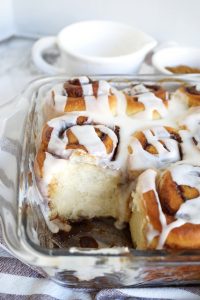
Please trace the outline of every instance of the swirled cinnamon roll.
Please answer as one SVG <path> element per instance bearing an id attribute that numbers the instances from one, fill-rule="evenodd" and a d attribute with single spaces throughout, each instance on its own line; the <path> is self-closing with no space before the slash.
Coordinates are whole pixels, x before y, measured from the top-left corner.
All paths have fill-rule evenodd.
<path id="1" fill-rule="evenodd" d="M 165 117 L 167 113 L 168 103 L 168 94 L 161 86 L 157 85 L 137 84 L 138 85 L 134 85 L 130 88 L 124 90 L 125 95 L 127 103 L 126 111 L 127 115 L 134 115 L 140 113 L 140 115 L 149 119 L 157 119 Z"/>
<path id="2" fill-rule="evenodd" d="M 185 249 L 196 249 L 200 248 L 200 221 L 199 217 L 200 211 L 200 167 L 188 164 L 175 164 L 164 172 L 159 176 L 155 170 L 149 169 L 144 172 L 139 176 L 135 194 L 133 194 L 133 199 L 132 214 L 130 222 L 130 227 L 134 244 L 139 249 L 160 249 L 164 248 Z"/>
<path id="3" fill-rule="evenodd" d="M 67 113 L 74 112 L 85 112 L 83 111 L 92 112 L 105 113 L 115 115 L 117 111 L 117 97 L 114 92 L 114 90 L 109 83 L 103 80 L 97 81 L 92 81 L 89 77 L 82 77 L 76 78 L 57 85 L 51 90 L 47 97 L 46 105 L 44 109 L 45 111 L 46 119 L 50 119 Z"/>
<path id="4" fill-rule="evenodd" d="M 122 223 L 128 220 L 128 203 L 130 194 L 122 193 L 123 182 L 120 171 L 112 169 L 111 165 L 115 157 L 118 146 L 118 128 L 114 126 L 112 128 L 102 124 L 97 124 L 88 116 L 73 114 L 60 117 L 48 122 L 43 129 L 41 146 L 36 156 L 35 163 L 35 172 L 40 190 L 49 208 L 49 219 L 57 223 L 60 220 L 62 224 L 83 218 L 104 217 L 110 216 Z"/>
<path id="5" fill-rule="evenodd" d="M 200 106 L 200 85 L 198 84 L 194 85 L 186 86 L 185 85 L 180 87 L 177 92 L 178 95 L 180 96 L 181 100 L 185 101 L 188 105 L 189 107 L 194 106 Z"/>
<path id="6" fill-rule="evenodd" d="M 129 154 L 128 161 L 129 169 L 131 174 L 137 174 L 144 170 L 148 168 L 161 168 L 165 167 L 171 163 L 181 160 L 181 147 L 180 149 L 181 138 L 177 130 L 173 128 L 165 126 L 156 126 L 158 127 L 153 127 L 140 131 L 135 132 L 132 138 L 128 147 Z"/>

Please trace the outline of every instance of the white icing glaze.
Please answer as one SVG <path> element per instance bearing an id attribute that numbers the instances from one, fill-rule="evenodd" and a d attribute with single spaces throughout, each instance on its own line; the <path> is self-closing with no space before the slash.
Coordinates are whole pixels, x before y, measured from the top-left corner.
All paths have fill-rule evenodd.
<path id="1" fill-rule="evenodd" d="M 66 159 L 70 157 L 73 152 L 77 151 L 77 149 L 66 149 L 66 145 L 68 144 L 68 139 L 66 133 L 67 127 L 75 135 L 78 140 L 80 145 L 84 146 L 87 150 L 88 154 L 95 156 L 101 159 L 100 162 L 105 162 L 109 161 L 112 157 L 118 142 L 118 139 L 116 135 L 113 130 L 103 125 L 89 125 L 85 124 L 80 126 L 81 125 L 76 125 L 76 121 L 77 115 L 76 116 L 72 114 L 71 116 L 65 116 L 51 120 L 48 125 L 53 128 L 49 142 L 48 147 L 48 151 L 61 157 Z M 105 146 L 95 131 L 95 128 L 108 135 L 112 139 L 113 145 L 112 152 L 108 154 Z M 59 133 L 63 130 L 65 130 L 61 138 Z M 73 125 L 70 127 L 68 126 Z"/>
<path id="2" fill-rule="evenodd" d="M 128 95 L 135 96 L 139 94 L 141 94 L 145 93 L 150 92 L 150 89 L 148 88 L 143 84 L 137 84 L 133 86 L 128 88 L 124 89 L 124 92 L 128 94 Z"/>
<path id="3" fill-rule="evenodd" d="M 176 212 L 176 216 L 177 218 L 189 223 L 194 224 L 200 224 L 200 220 L 199 216 L 200 212 L 200 197 L 189 200 L 182 204 L 177 213 Z"/>
<path id="4" fill-rule="evenodd" d="M 80 81 L 86 106 L 86 111 L 91 112 L 95 112 L 102 113 L 111 114 L 109 103 L 109 97 L 111 93 L 115 95 L 117 99 L 117 115 L 125 114 L 126 110 L 126 100 L 123 93 L 113 87 L 107 82 L 100 79 L 96 98 L 93 94 L 93 90 L 92 83 L 89 82 L 89 78 L 82 76 L 84 77 L 78 77 L 79 81 Z M 138 118 L 143 117 L 147 118 L 151 120 L 153 111 L 157 110 L 162 117 L 166 116 L 167 112 L 167 109 L 160 98 L 156 97 L 151 91 L 142 84 L 139 84 L 131 88 L 126 89 L 123 91 L 133 96 L 137 95 L 139 97 L 138 101 L 144 104 L 145 108 L 145 111 L 138 113 L 137 116 Z M 57 112 L 64 112 L 65 107 L 67 103 L 68 98 L 67 93 L 62 84 L 57 84 L 48 94 L 48 101 L 54 107 Z M 54 97 L 52 97 L 52 90 L 54 94 Z"/>
<path id="5" fill-rule="evenodd" d="M 148 144 L 152 145 L 157 149 L 158 154 L 152 154 L 145 150 L 137 138 L 133 137 L 130 145 L 132 149 L 133 153 L 129 155 L 129 168 L 132 170 L 138 170 L 155 167 L 156 168 L 161 168 L 165 166 L 170 163 L 178 161 L 180 157 L 178 142 L 170 137 L 169 132 L 163 127 L 159 126 L 157 127 L 153 127 L 149 129 L 146 129 L 142 131 L 147 140 Z M 163 141 L 164 145 L 161 143 Z"/>
<path id="6" fill-rule="evenodd" d="M 200 224 L 200 217 L 199 219 L 200 211 L 200 196 L 193 199 L 187 200 L 182 204 L 178 210 L 175 215 L 176 220 L 173 222 L 162 228 L 162 232 L 160 236 L 158 245 L 157 249 L 162 249 L 168 235 L 172 229 L 179 227 L 187 223 L 194 224 Z M 179 185 L 186 185 L 197 189 L 200 194 L 200 166 L 195 166 L 184 164 L 177 164 L 170 169 L 173 180 Z"/>
<path id="7" fill-rule="evenodd" d="M 166 116 L 168 111 L 162 100 L 154 95 L 153 93 L 149 92 L 150 93 L 146 93 L 139 95 L 138 100 L 138 102 L 140 102 L 144 104 L 145 108 L 146 109 L 142 112 L 137 113 L 138 117 L 144 117 L 142 118 L 152 119 L 153 113 L 155 110 L 159 113 L 162 118 Z"/>
<path id="8" fill-rule="evenodd" d="M 79 76 L 78 78 L 80 82 L 81 84 L 85 84 L 89 83 L 89 78 L 86 76 Z M 74 80 L 77 79 L 77 77 L 74 77 L 70 80 Z"/>
<path id="9" fill-rule="evenodd" d="M 107 81 L 101 80 L 99 82 L 98 92 L 97 94 L 98 96 L 103 95 L 110 95 L 110 91 L 111 87 L 109 83 Z"/>
<path id="10" fill-rule="evenodd" d="M 192 107 L 186 112 L 179 122 L 180 126 L 184 126 L 189 130 L 180 130 L 180 134 L 182 139 L 182 145 L 183 159 L 188 161 L 191 162 L 198 162 L 200 158 L 200 107 Z"/>
<path id="11" fill-rule="evenodd" d="M 82 90 L 83 92 L 83 96 L 92 96 L 93 94 L 93 88 L 92 84 L 91 84 L 87 83 L 89 84 L 81 84 Z"/>
<path id="12" fill-rule="evenodd" d="M 200 224 L 200 196 L 199 196 L 196 198 L 187 200 L 182 204 L 178 210 L 175 215 L 176 220 L 173 222 L 162 228 L 162 230 L 157 248 L 162 249 L 168 235 L 172 229 L 179 227 L 187 223 L 194 224 Z M 199 166 L 195 166 L 184 164 L 177 164 L 170 169 L 173 180 L 179 185 L 184 185 L 198 189 L 199 195 L 200 195 L 200 168 Z"/>
<path id="13" fill-rule="evenodd" d="M 142 118 L 149 119 L 151 120 L 153 116 L 153 112 L 156 110 L 160 115 L 161 117 L 165 117 L 167 114 L 167 109 L 163 102 L 163 100 L 155 96 L 155 94 L 150 90 L 152 89 L 148 88 L 143 84 L 138 84 L 134 86 L 129 88 L 124 89 L 125 93 L 131 96 L 137 96 L 138 98 L 138 102 L 140 102 L 144 104 L 145 110 L 136 114 L 136 117 Z"/>
<path id="14" fill-rule="evenodd" d="M 181 137 L 182 141 L 181 147 L 183 156 L 183 159 L 188 162 L 196 162 L 200 161 L 200 141 L 199 130 L 197 130 L 194 134 L 187 130 L 181 130 L 179 133 Z M 195 144 L 196 141 L 197 145 Z M 195 138 L 195 142 L 194 141 Z"/>
<path id="15" fill-rule="evenodd" d="M 88 77 L 83 76 L 77 78 L 80 82 L 86 106 L 86 111 L 91 112 L 95 112 L 102 113 L 111 114 L 110 108 L 109 105 L 109 97 L 111 94 L 111 87 L 109 83 L 103 80 L 99 81 L 97 93 L 97 97 L 96 98 L 93 92 L 93 86 L 90 82 Z M 64 112 L 68 99 L 68 96 L 66 91 L 63 86 L 63 84 L 58 84 L 53 87 L 53 89 L 48 93 L 47 98 L 47 103 L 48 103 L 55 108 L 54 109 L 58 112 Z M 112 88 L 112 89 L 113 94 L 116 90 L 117 89 Z M 119 90 L 118 93 L 119 95 Z"/>
<path id="16" fill-rule="evenodd" d="M 112 88 L 112 92 L 117 98 L 117 116 L 125 116 L 126 114 L 126 106 L 127 106 L 125 94 L 118 90 L 114 88 Z"/>
<path id="17" fill-rule="evenodd" d="M 155 230 L 151 223 L 148 223 L 147 226 L 147 237 L 146 235 L 148 245 L 150 244 L 155 237 L 159 236 L 159 234 L 158 230 Z"/>
<path id="18" fill-rule="evenodd" d="M 179 227 L 185 224 L 185 221 L 183 220 L 177 219 L 177 220 L 163 227 L 162 226 L 162 231 L 159 237 L 159 240 L 157 245 L 157 249 L 163 249 L 163 247 L 168 236 L 172 229 L 173 230 L 175 228 Z"/>
<path id="19" fill-rule="evenodd" d="M 198 107 L 192 107 L 180 118 L 179 123 L 180 126 L 186 126 L 188 130 L 195 131 L 200 125 L 200 106 Z"/>
<path id="20" fill-rule="evenodd" d="M 49 100 L 46 102 L 50 103 L 50 105 L 54 106 L 54 107 L 57 112 L 61 112 L 64 111 L 67 99 L 67 96 L 65 91 L 63 87 L 63 84 L 57 84 L 48 94 L 47 99 Z"/>
<path id="21" fill-rule="evenodd" d="M 200 92 L 200 84 L 196 84 L 196 86 L 195 86 L 197 91 Z"/>
<path id="22" fill-rule="evenodd" d="M 101 95 L 97 97 L 97 98 L 93 96 L 85 96 L 84 98 L 86 106 L 86 111 L 95 113 L 96 112 L 108 114 L 111 113 L 109 105 L 109 100 L 108 95 Z"/>
<path id="23" fill-rule="evenodd" d="M 159 211 L 159 217 L 162 228 L 159 238 L 157 249 L 162 249 L 167 238 L 171 230 L 175 228 L 179 227 L 187 223 L 196 224 L 200 224 L 200 217 L 199 219 L 200 211 L 200 196 L 194 199 L 187 200 L 182 204 L 178 210 L 175 215 L 176 220 L 174 222 L 167 224 L 166 219 L 161 207 L 159 197 L 157 193 L 156 186 L 156 178 L 157 172 L 151 169 L 148 169 L 139 176 L 138 181 L 136 188 L 136 192 L 141 196 L 145 193 L 153 190 L 155 195 Z M 181 163 L 183 164 L 176 164 L 170 168 L 170 170 L 173 180 L 179 185 L 186 185 L 197 189 L 200 195 L 200 167 Z M 150 224 L 147 231 L 147 241 L 151 242 L 156 235 L 155 229 Z"/>
<path id="24" fill-rule="evenodd" d="M 196 189 L 200 190 L 200 179 L 199 174 L 200 176 L 200 167 L 198 166 L 193 166 L 188 164 L 184 164 L 180 163 L 182 164 L 178 164 L 170 168 L 170 170 L 173 180 L 179 185 L 189 185 L 187 186 L 198 188 Z"/>

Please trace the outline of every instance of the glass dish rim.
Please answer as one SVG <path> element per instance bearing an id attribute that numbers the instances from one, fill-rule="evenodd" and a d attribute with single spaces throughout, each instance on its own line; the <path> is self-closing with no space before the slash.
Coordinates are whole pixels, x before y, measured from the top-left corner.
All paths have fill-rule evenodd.
<path id="1" fill-rule="evenodd" d="M 130 255 L 136 260 L 145 259 L 153 259 L 153 261 L 163 261 L 163 259 L 170 258 L 169 263 L 181 263 L 181 261 L 185 263 L 185 259 L 188 257 L 193 259 L 189 261 L 190 264 L 200 262 L 200 250 L 153 250 L 137 250 L 132 248 L 120 247 L 116 247 L 113 249 L 117 249 L 120 251 L 117 253 L 113 253 L 111 248 L 100 249 L 96 250 L 92 249 L 81 249 L 77 248 L 73 250 L 73 252 L 66 248 L 60 249 L 51 249 L 40 246 L 31 241 L 26 231 L 26 225 L 21 218 L 21 224 L 19 221 L 19 215 L 18 213 L 17 232 L 20 243 L 29 248 L 39 255 L 55 258 L 64 256 L 71 257 L 81 256 L 86 257 L 120 257 Z M 125 75 L 117 74 L 119 75 L 112 74 L 110 75 L 90 75 L 91 78 L 110 80 L 117 79 L 123 81 L 123 79 L 134 81 L 145 81 L 149 82 L 154 81 L 161 82 L 165 81 L 170 82 L 185 82 L 190 83 L 195 82 L 200 80 L 200 75 L 196 74 L 179 75 L 175 74 L 166 75 L 154 74 L 131 75 L 129 74 Z M 31 92 L 32 96 L 36 91 L 35 89 L 40 87 L 44 84 L 43 81 L 61 81 L 66 80 L 73 77 L 72 76 L 61 74 L 63 75 L 51 76 L 41 76 L 35 79 L 28 83 L 18 97 L 26 97 L 26 95 L 29 91 L 29 89 L 33 89 Z M 26 147 L 25 142 L 26 139 L 24 137 L 22 148 Z M 33 103 L 31 103 L 31 108 L 27 113 L 27 117 L 32 109 Z M 18 202 L 20 197 L 20 188 L 17 196 Z M 20 165 L 20 169 L 22 167 L 23 161 L 21 159 Z M 27 122 L 26 120 L 25 129 L 25 133 L 27 129 Z M 35 84 L 40 86 L 34 88 Z M 19 229 L 21 225 L 23 228 Z M 5 103 L 3 106 L 7 104 Z M 19 204 L 18 207 L 19 210 Z"/>

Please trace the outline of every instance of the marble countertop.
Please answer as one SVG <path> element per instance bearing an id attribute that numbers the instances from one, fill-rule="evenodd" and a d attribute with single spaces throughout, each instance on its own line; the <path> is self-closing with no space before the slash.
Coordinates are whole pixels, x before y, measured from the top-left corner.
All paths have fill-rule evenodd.
<path id="1" fill-rule="evenodd" d="M 31 39 L 19 38 L 14 37 L 7 40 L 0 42 L 0 58 L 1 56 L 0 63 L 0 104 L 5 103 L 13 97 L 19 94 L 23 87 L 30 81 L 38 76 L 42 74 L 34 65 L 31 59 L 31 50 L 33 43 L 34 45 L 35 40 Z"/>

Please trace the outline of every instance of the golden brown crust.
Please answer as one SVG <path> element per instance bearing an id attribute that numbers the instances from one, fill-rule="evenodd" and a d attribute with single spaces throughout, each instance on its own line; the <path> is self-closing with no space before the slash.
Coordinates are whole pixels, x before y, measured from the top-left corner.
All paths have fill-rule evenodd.
<path id="1" fill-rule="evenodd" d="M 165 243 L 166 248 L 177 249 L 199 249 L 200 247 L 200 225 L 185 223 L 187 224 L 185 224 L 170 231 L 170 232 Z"/>
<path id="2" fill-rule="evenodd" d="M 138 102 L 138 97 L 131 96 L 126 94 L 125 96 L 126 96 L 127 105 L 126 110 L 127 115 L 132 115 L 145 110 L 145 107 L 143 103 Z"/>
<path id="3" fill-rule="evenodd" d="M 200 91 L 197 91 L 195 86 L 183 86 L 181 87 L 180 87 L 179 91 L 185 95 L 188 103 L 189 107 L 196 106 L 200 106 Z"/>
<path id="4" fill-rule="evenodd" d="M 64 111 L 65 112 L 82 111 L 86 111 L 86 106 L 84 98 L 79 97 L 75 98 L 77 97 L 71 98 L 73 97 L 68 97 L 66 103 Z M 115 95 L 109 95 L 108 98 L 109 106 L 110 110 L 113 115 L 116 115 L 117 111 L 117 99 Z M 96 101 L 93 99 L 91 99 L 91 101 Z"/>
<path id="5" fill-rule="evenodd" d="M 154 145 L 148 143 L 147 139 L 144 134 L 143 131 L 136 131 L 133 136 L 138 139 L 138 140 L 142 146 L 143 149 L 151 154 L 158 154 L 158 152 Z M 173 128 L 166 126 L 163 127 L 169 132 L 170 136 L 170 138 L 175 140 L 180 143 L 181 142 L 181 138 L 177 130 Z M 133 151 L 131 147 L 129 145 L 129 153 L 131 154 L 132 150 Z M 164 142 L 161 140 L 158 141 L 164 145 L 162 146 L 165 146 Z M 152 133 L 153 135 L 153 130 Z"/>
<path id="6" fill-rule="evenodd" d="M 64 113 L 66 113 L 76 111 L 86 111 L 87 109 L 84 97 L 84 95 L 81 83 L 78 78 L 73 80 L 70 80 L 64 83 L 63 87 L 66 92 L 66 102 L 64 110 L 63 114 Z M 117 111 L 117 97 L 111 91 L 108 95 L 108 101 L 110 110 L 113 115 L 116 115 Z M 91 98 L 91 101 L 97 101 L 99 85 L 99 81 L 92 81 L 90 78 L 88 83 L 92 85 L 93 93 L 94 98 Z M 52 97 L 54 105 L 55 105 L 55 94 L 56 93 L 52 92 Z M 55 116 L 58 116 L 57 112 Z"/>
<path id="7" fill-rule="evenodd" d="M 158 192 L 161 203 L 163 209 L 167 214 L 171 215 L 175 214 L 183 203 L 188 200 L 193 199 L 199 196 L 199 193 L 197 189 L 189 186 L 183 185 L 179 185 L 175 182 L 173 180 L 171 174 L 169 170 L 165 171 L 158 185 Z"/>
<path id="8" fill-rule="evenodd" d="M 152 190 L 143 194 L 143 200 L 145 205 L 146 211 L 147 214 L 150 222 L 155 230 L 158 230 L 160 233 L 162 228 L 161 225 L 159 218 L 159 213 L 158 204 L 156 198 L 155 192 Z"/>
<path id="9" fill-rule="evenodd" d="M 78 97 L 76 98 L 68 97 L 66 103 L 64 111 L 65 112 L 81 111 L 85 111 L 86 109 L 85 101 L 84 98 Z"/>
<path id="10" fill-rule="evenodd" d="M 157 199 L 154 191 L 149 191 L 143 194 L 142 195 L 142 199 L 145 210 L 146 217 L 151 225 L 156 230 L 160 233 L 162 232 L 162 227 L 160 221 L 160 213 L 159 213 L 157 200 L 160 201 L 162 209 L 168 225 L 176 220 L 175 215 L 178 210 L 183 202 L 187 200 L 196 198 L 199 194 L 196 189 L 188 186 L 178 186 L 173 180 L 171 174 L 167 169 L 158 181 L 158 199 Z M 200 249 L 200 225 L 198 224 L 185 223 L 185 224 L 175 228 L 170 231 L 163 246 L 164 248 L 177 249 Z M 158 245 L 158 237 L 155 237 L 149 245 L 147 244 L 145 245 L 145 249 L 155 249 Z M 147 225 L 144 233 L 147 237 Z"/>
<path id="11" fill-rule="evenodd" d="M 172 249 L 200 249 L 200 225 L 189 224 L 187 223 L 171 230 L 165 242 L 164 247 Z M 159 217 L 159 212 L 156 197 L 153 191 L 149 191 L 143 195 L 143 200 L 145 204 L 146 210 L 146 215 L 149 220 L 149 222 L 158 233 L 161 233 L 162 229 Z M 145 245 L 144 249 L 156 249 L 158 244 L 159 236 L 156 236 L 150 243 Z M 176 219 L 165 214 L 166 219 L 168 224 L 174 221 Z M 148 234 L 147 225 L 143 234 L 146 236 Z"/>
<path id="12" fill-rule="evenodd" d="M 167 93 L 161 86 L 157 85 L 144 85 L 148 88 L 149 88 L 152 93 L 154 93 L 155 96 L 167 102 Z"/>
<path id="13" fill-rule="evenodd" d="M 89 153 L 88 152 L 87 148 L 83 145 L 79 143 L 79 141 L 76 136 L 73 132 L 72 130 L 73 126 L 81 126 L 88 125 L 88 117 L 86 116 L 77 116 L 76 123 L 75 125 L 68 124 L 71 127 L 67 127 L 66 123 L 66 128 L 61 128 L 57 130 L 57 132 L 58 138 L 62 139 L 65 134 L 67 137 L 67 143 L 65 147 L 65 149 L 71 150 L 78 149 L 84 151 L 85 153 Z M 51 127 L 47 124 L 45 124 L 42 133 L 41 142 L 40 147 L 36 155 L 35 162 L 35 169 L 38 174 L 39 172 L 39 176 L 42 177 L 44 160 L 45 160 L 46 156 L 46 152 L 49 152 L 48 148 L 49 143 L 53 129 L 52 127 Z M 98 125 L 94 125 L 90 124 L 92 126 L 93 126 L 96 133 L 104 145 L 106 150 L 107 154 L 111 154 L 113 152 L 113 148 L 114 146 L 112 138 L 107 134 L 103 132 L 99 127 L 98 129 Z M 115 127 L 115 133 L 118 137 L 118 127 Z M 115 155 L 115 151 L 114 150 L 113 156 L 112 159 Z M 55 155 L 55 152 L 50 154 Z"/>
<path id="14" fill-rule="evenodd" d="M 46 157 L 46 155 L 44 151 L 40 149 L 39 149 L 36 155 L 34 163 L 34 168 L 35 172 L 37 175 L 38 176 L 41 178 L 43 177 L 43 169 L 44 161 Z"/>
<path id="15" fill-rule="evenodd" d="M 170 214 L 168 215 L 172 215 L 175 214 L 180 207 L 181 205 L 184 201 L 184 199 L 181 193 L 179 186 L 173 181 L 170 171 L 166 171 L 161 178 L 161 179 L 158 186 L 158 192 L 161 204 L 164 211 L 164 212 Z"/>
<path id="16" fill-rule="evenodd" d="M 144 104 L 138 101 L 138 96 L 136 95 L 134 96 L 128 95 L 126 92 L 125 95 L 127 103 L 126 111 L 127 115 L 133 115 L 137 113 L 141 112 L 145 110 L 145 108 Z M 145 85 L 145 87 L 149 89 L 154 95 L 162 100 L 166 108 L 168 107 L 167 93 L 162 87 L 155 85 Z M 157 110 L 154 110 L 153 113 L 153 119 L 157 119 L 161 118 L 161 116 Z"/>

